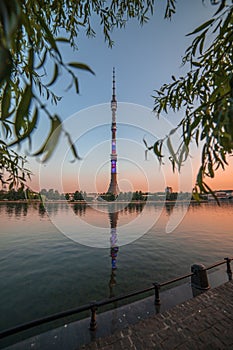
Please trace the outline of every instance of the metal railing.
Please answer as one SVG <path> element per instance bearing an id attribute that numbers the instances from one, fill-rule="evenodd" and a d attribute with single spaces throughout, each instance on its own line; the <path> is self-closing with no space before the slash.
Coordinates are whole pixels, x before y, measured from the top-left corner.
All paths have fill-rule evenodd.
<path id="1" fill-rule="evenodd" d="M 189 277 L 197 277 L 198 272 L 191 272 L 191 273 L 183 275 L 165 282 L 159 283 L 157 282 L 153 283 L 153 286 L 126 294 L 120 296 L 93 302 L 79 307 L 71 309 L 34 320 L 0 332 L 0 339 L 2 339 L 30 329 L 34 327 L 38 326 L 54 321 L 70 316 L 78 314 L 82 312 L 90 310 L 91 312 L 91 317 L 89 329 L 92 331 L 95 331 L 97 326 L 96 316 L 96 312 L 99 308 L 112 303 L 123 300 L 146 293 L 150 291 L 154 290 L 155 299 L 154 301 L 155 305 L 161 305 L 160 296 L 160 290 L 161 288 L 185 279 Z M 233 258 L 224 258 L 224 260 L 215 263 L 205 268 L 202 264 L 201 272 L 206 274 L 206 271 L 217 267 L 221 265 L 226 264 L 227 268 L 228 279 L 232 281 L 232 273 L 230 264 Z M 205 290 L 209 289 L 201 286 L 194 286 L 197 288 Z"/>

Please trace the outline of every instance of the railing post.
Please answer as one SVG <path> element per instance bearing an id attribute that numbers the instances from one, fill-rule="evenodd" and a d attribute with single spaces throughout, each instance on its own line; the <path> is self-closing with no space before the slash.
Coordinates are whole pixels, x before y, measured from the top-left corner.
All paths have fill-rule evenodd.
<path id="1" fill-rule="evenodd" d="M 231 259 L 229 259 L 228 257 L 223 259 L 226 260 L 227 267 L 227 271 L 225 272 L 227 272 L 229 281 L 232 280 L 232 275 L 231 264 L 230 266 Z"/>
<path id="2" fill-rule="evenodd" d="M 155 305 L 160 305 L 160 295 L 159 297 L 160 284 L 156 282 L 154 283 L 153 283 L 155 291 L 155 302 L 154 300 Z"/>
<path id="3" fill-rule="evenodd" d="M 96 316 L 97 307 L 96 304 L 93 304 L 91 307 L 91 318 L 90 325 L 89 329 L 92 331 L 95 331 L 97 327 Z"/>
<path id="4" fill-rule="evenodd" d="M 208 280 L 207 273 L 205 266 L 201 264 L 195 264 L 191 266 L 191 271 L 193 274 L 191 277 L 191 285 L 193 290 L 194 296 L 198 295 L 198 294 L 203 292 L 209 289 L 210 288 Z M 199 290 L 199 292 L 197 291 L 195 290 Z"/>

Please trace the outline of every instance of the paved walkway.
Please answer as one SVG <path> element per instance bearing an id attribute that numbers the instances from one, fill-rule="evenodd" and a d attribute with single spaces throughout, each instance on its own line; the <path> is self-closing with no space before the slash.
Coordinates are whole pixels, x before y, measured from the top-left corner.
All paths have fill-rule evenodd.
<path id="1" fill-rule="evenodd" d="M 168 311 L 154 316 L 115 333 L 111 336 L 105 338 L 101 338 L 87 345 L 80 347 L 84 350 L 92 349 L 112 350 L 131 349 L 137 350 L 160 349 L 169 349 L 190 350 L 201 349 L 205 350 L 226 349 L 233 349 L 233 280 L 219 287 L 210 290 L 196 297 L 174 307 Z"/>

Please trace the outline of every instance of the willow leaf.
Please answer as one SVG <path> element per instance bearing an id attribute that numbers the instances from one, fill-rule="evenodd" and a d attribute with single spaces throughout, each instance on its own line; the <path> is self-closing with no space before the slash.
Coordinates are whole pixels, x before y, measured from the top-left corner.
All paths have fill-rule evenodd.
<path id="1" fill-rule="evenodd" d="M 225 8 L 226 4 L 226 0 L 222 0 L 220 5 L 218 9 L 214 15 L 215 16 L 219 13 Z"/>
<path id="2" fill-rule="evenodd" d="M 24 118 L 28 115 L 29 111 L 30 103 L 31 103 L 32 95 L 31 85 L 26 85 L 26 86 L 23 93 L 18 107 L 16 112 L 15 123 L 15 133 L 17 138 L 20 138 L 20 132 L 22 128 L 24 125 Z"/>
<path id="3" fill-rule="evenodd" d="M 11 146 L 12 146 L 16 144 L 29 137 L 31 137 L 30 136 L 32 132 L 35 128 L 38 120 L 38 109 L 36 108 L 33 115 L 32 120 L 27 122 L 28 123 L 27 128 L 23 135 L 19 135 L 21 136 L 16 140 L 13 142 L 8 145 Z"/>
<path id="4" fill-rule="evenodd" d="M 45 30 L 47 40 L 49 43 L 52 49 L 54 49 L 58 55 L 61 60 L 61 55 L 56 44 L 56 42 L 52 33 L 46 23 L 42 16 L 38 13 L 37 14 L 38 21 L 41 26 L 41 28 Z"/>
<path id="5" fill-rule="evenodd" d="M 195 201 L 196 200 L 198 202 L 200 202 L 200 197 L 198 192 L 193 192 L 192 195 Z"/>
<path id="6" fill-rule="evenodd" d="M 143 141 L 147 149 L 148 149 L 148 145 L 144 137 L 143 140 Z"/>
<path id="7" fill-rule="evenodd" d="M 46 60 L 47 56 L 47 52 L 48 52 L 46 48 L 45 50 L 40 61 L 40 62 L 36 68 L 36 69 L 40 69 L 44 64 Z"/>
<path id="8" fill-rule="evenodd" d="M 177 130 L 177 126 L 176 128 L 174 128 L 169 132 L 169 136 L 173 135 Z"/>
<path id="9" fill-rule="evenodd" d="M 62 37 L 57 37 L 56 40 L 57 42 L 70 43 L 70 40 L 68 38 Z"/>
<path id="10" fill-rule="evenodd" d="M 1 102 L 1 120 L 4 120 L 8 118 L 10 114 L 9 112 L 11 101 L 11 89 L 8 83 L 7 83 L 4 90 Z"/>
<path id="11" fill-rule="evenodd" d="M 54 84 L 58 77 L 59 73 L 58 65 L 55 63 L 54 66 L 54 71 L 52 79 L 50 82 L 50 83 L 47 84 L 47 88 L 48 87 Z"/>
<path id="12" fill-rule="evenodd" d="M 156 141 L 153 147 L 153 150 L 156 156 L 159 158 L 163 157 L 162 153 L 161 155 L 161 150 L 159 148 L 159 144 L 161 144 L 161 141 Z"/>
<path id="13" fill-rule="evenodd" d="M 71 150 L 73 154 L 76 159 L 80 160 L 82 159 L 78 154 L 75 146 L 71 139 L 70 134 L 66 132 L 66 137 L 67 135 L 68 142 L 71 148 Z"/>
<path id="14" fill-rule="evenodd" d="M 206 188 L 211 194 L 215 199 L 218 205 L 220 206 L 220 203 L 218 198 L 214 192 L 207 184 L 208 183 L 203 182 L 203 183 Z"/>
<path id="15" fill-rule="evenodd" d="M 12 67 L 12 57 L 10 51 L 1 45 L 0 46 L 0 82 L 0 86 L 7 80 L 10 78 Z"/>
<path id="16" fill-rule="evenodd" d="M 175 161 L 173 157 L 169 157 L 169 161 L 170 160 L 172 164 L 172 169 L 174 173 L 175 171 Z"/>
<path id="17" fill-rule="evenodd" d="M 174 160 L 176 164 L 177 163 L 178 165 L 178 161 L 172 145 L 171 142 L 170 137 L 168 137 L 167 140 L 167 145 L 169 152 Z"/>
<path id="18" fill-rule="evenodd" d="M 201 166 L 198 173 L 197 178 L 197 184 L 201 191 L 202 192 L 206 192 L 206 191 L 203 185 L 203 167 Z"/>
<path id="19" fill-rule="evenodd" d="M 88 71 L 94 75 L 95 75 L 94 71 L 86 64 L 77 62 L 71 62 L 67 64 L 69 65 L 68 66 L 79 69 Z"/>
<path id="20" fill-rule="evenodd" d="M 182 164 L 187 158 L 189 153 L 187 146 L 184 144 L 183 143 L 182 149 L 181 149 L 178 161 L 178 171 L 180 171 Z"/>
<path id="21" fill-rule="evenodd" d="M 49 134 L 46 140 L 43 144 L 41 148 L 35 153 L 32 155 L 37 156 L 42 155 L 44 156 L 42 160 L 42 162 L 44 162 L 48 160 L 51 156 L 58 142 L 59 138 L 61 134 L 62 129 L 62 125 L 60 119 L 56 115 L 52 118 L 51 122 L 51 126 Z"/>
<path id="22" fill-rule="evenodd" d="M 212 24 L 215 20 L 216 19 L 212 19 L 208 20 L 208 21 L 204 23 L 193 31 L 193 32 L 187 34 L 186 36 L 189 36 L 197 33 L 201 31 Z"/>
<path id="23" fill-rule="evenodd" d="M 74 81 L 75 85 L 76 93 L 79 94 L 79 85 L 78 78 L 76 77 L 74 77 Z"/>

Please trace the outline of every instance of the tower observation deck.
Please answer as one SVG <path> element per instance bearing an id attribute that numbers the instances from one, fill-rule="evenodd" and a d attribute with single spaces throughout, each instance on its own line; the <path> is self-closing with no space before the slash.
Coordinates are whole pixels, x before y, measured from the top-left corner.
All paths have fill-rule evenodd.
<path id="1" fill-rule="evenodd" d="M 115 68 L 113 68 L 113 77 L 112 98 L 111 102 L 112 120 L 112 124 L 111 128 L 112 134 L 111 149 L 111 153 L 110 157 L 111 161 L 111 179 L 109 187 L 107 192 L 115 195 L 119 194 L 119 188 L 117 182 L 117 163 L 116 142 L 116 133 L 117 129 L 116 122 L 116 118 L 117 102 L 116 98 L 115 77 Z"/>

